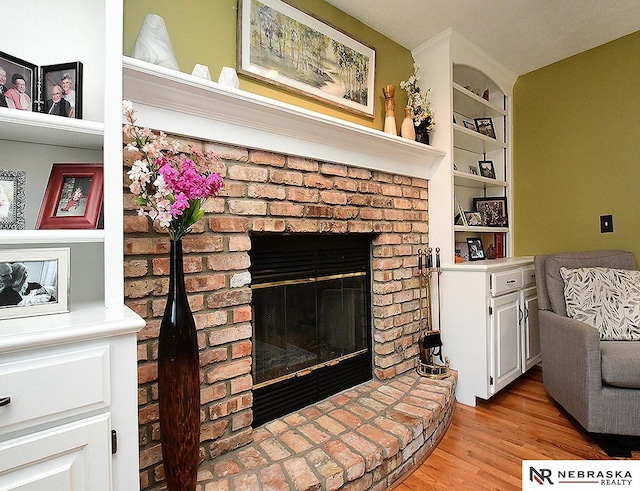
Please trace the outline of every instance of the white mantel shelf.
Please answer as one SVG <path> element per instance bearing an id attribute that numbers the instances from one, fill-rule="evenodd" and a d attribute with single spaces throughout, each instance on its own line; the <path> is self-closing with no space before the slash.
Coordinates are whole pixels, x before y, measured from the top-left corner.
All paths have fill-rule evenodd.
<path id="1" fill-rule="evenodd" d="M 138 124 L 171 133 L 240 146 L 298 156 L 322 161 L 346 164 L 415 177 L 430 179 L 445 155 L 445 151 L 343 120 L 169 69 L 128 57 L 123 57 L 124 87 L 124 98 L 132 101 L 137 109 Z"/>

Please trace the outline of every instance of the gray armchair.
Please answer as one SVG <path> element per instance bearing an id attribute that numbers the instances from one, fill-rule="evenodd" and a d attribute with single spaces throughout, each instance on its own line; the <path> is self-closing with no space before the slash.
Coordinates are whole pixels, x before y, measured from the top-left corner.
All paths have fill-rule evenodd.
<path id="1" fill-rule="evenodd" d="M 540 337 L 542 353 L 543 381 L 546 392 L 588 431 L 595 441 L 611 456 L 630 456 L 628 442 L 635 439 L 617 437 L 621 435 L 640 436 L 640 341 L 602 341 L 596 328 L 567 317 L 564 295 L 564 285 L 559 268 L 603 267 L 636 270 L 634 255 L 629 251 L 609 250 L 534 256 L 538 294 Z"/>

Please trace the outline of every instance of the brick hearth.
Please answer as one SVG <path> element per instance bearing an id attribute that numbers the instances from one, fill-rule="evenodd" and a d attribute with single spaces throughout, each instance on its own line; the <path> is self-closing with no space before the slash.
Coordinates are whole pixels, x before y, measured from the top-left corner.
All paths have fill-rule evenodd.
<path id="1" fill-rule="evenodd" d="M 356 167 L 213 143 L 184 140 L 213 151 L 223 159 L 224 193 L 207 203 L 207 215 L 183 241 L 187 291 L 198 329 L 201 370 L 201 456 L 203 469 L 216 465 L 227 453 L 256 441 L 262 433 L 252 429 L 251 324 L 251 296 L 249 266 L 252 233 L 348 233 L 369 234 L 372 238 L 372 295 L 374 387 L 390 385 L 413 373 L 418 353 L 419 308 L 416 252 L 428 244 L 428 193 L 426 180 Z M 148 322 L 139 335 L 138 358 L 141 489 L 161 489 L 163 478 L 157 403 L 157 338 L 168 285 L 168 238 L 149 227 L 146 217 L 138 217 L 125 179 L 125 302 Z M 134 158 L 126 151 L 125 172 Z"/>
<path id="2" fill-rule="evenodd" d="M 255 429 L 253 433 L 253 443 L 222 456 L 211 464 L 201 466 L 198 478 L 200 491 L 290 490 L 294 491 L 374 490 L 384 490 L 412 470 L 432 452 L 450 424 L 455 405 L 456 373 L 444 380 L 430 380 L 412 371 L 387 383 L 369 382 Z"/>

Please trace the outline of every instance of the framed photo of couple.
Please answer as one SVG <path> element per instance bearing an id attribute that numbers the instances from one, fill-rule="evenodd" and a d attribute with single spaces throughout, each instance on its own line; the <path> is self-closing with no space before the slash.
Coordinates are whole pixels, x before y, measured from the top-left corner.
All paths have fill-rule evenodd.
<path id="1" fill-rule="evenodd" d="M 58 116 L 82 119 L 82 101 L 83 67 L 81 62 L 74 62 L 50 65 L 40 67 L 30 62 L 0 51 L 0 107 L 33 112 L 39 112 Z"/>
<path id="2" fill-rule="evenodd" d="M 77 62 L 54 65 L 43 66 L 41 79 L 42 87 L 42 93 L 41 98 L 45 105 L 41 107 L 41 112 L 54 115 L 79 119 L 82 119 L 82 63 Z"/>

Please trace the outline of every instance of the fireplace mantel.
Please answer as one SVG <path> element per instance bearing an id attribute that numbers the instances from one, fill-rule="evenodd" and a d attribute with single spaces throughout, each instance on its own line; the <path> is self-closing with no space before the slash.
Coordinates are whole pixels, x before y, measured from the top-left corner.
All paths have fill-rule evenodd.
<path id="1" fill-rule="evenodd" d="M 446 152 L 439 149 L 326 115 L 176 71 L 128 57 L 123 57 L 124 97 L 134 102 L 137 110 L 138 124 L 171 133 L 257 149 L 299 156 L 316 160 L 353 165 L 370 169 L 429 179 L 435 172 Z"/>

